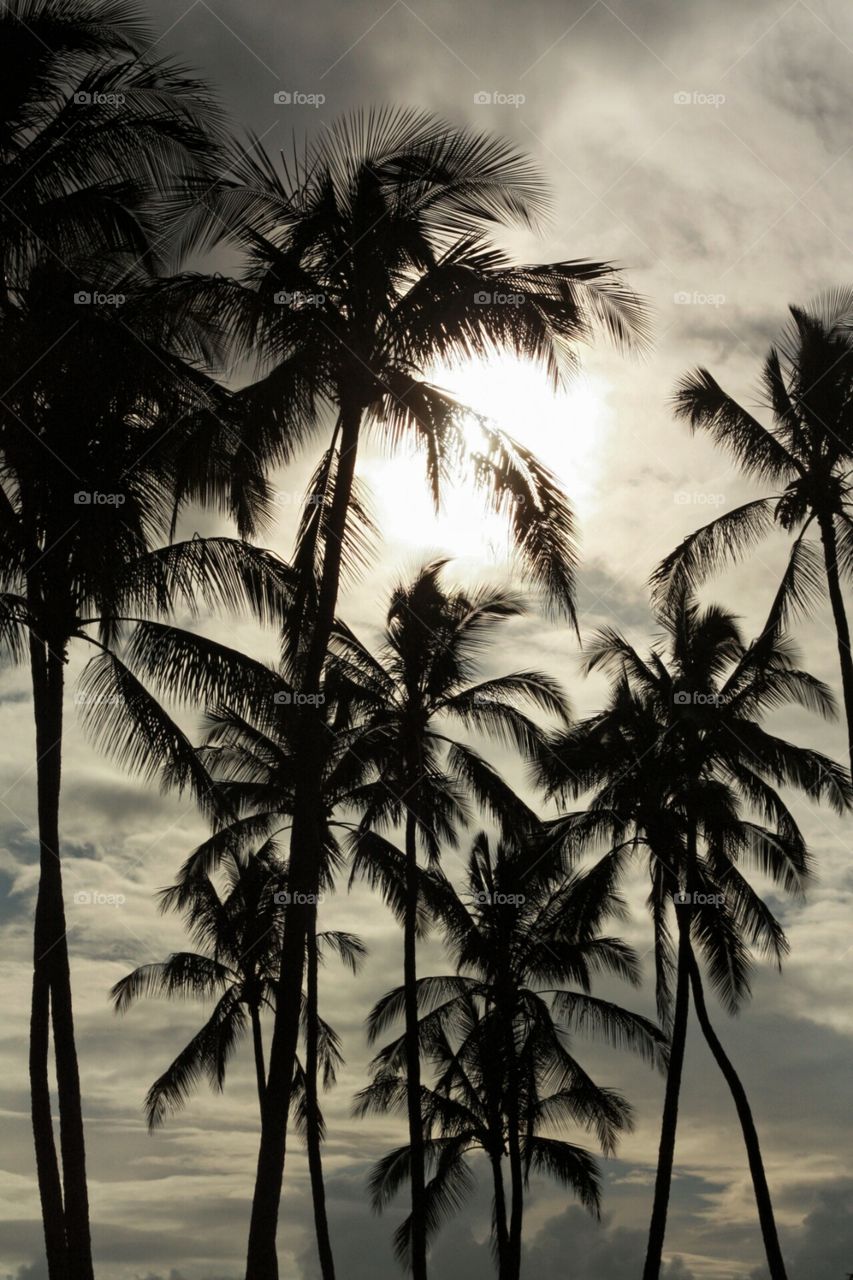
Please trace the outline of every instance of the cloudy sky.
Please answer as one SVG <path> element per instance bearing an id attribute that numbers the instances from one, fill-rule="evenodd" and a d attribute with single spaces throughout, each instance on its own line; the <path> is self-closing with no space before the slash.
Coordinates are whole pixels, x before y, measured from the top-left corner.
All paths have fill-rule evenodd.
<path id="1" fill-rule="evenodd" d="M 655 348 L 643 362 L 595 349 L 577 386 L 555 401 L 534 372 L 508 364 L 444 372 L 445 380 L 539 451 L 562 475 L 581 518 L 584 558 L 581 594 L 583 632 L 612 621 L 641 641 L 652 633 L 643 585 L 655 563 L 685 532 L 751 493 L 720 456 L 673 421 L 667 403 L 678 376 L 705 363 L 739 396 L 751 400 L 758 364 L 789 303 L 851 279 L 853 12 L 839 0 L 697 3 L 693 0 L 535 0 L 314 3 L 287 9 L 275 0 L 151 0 L 158 52 L 175 53 L 211 77 L 235 119 L 254 130 L 273 152 L 355 106 L 388 102 L 426 107 L 453 121 L 508 135 L 539 161 L 553 186 L 554 218 L 541 236 L 519 236 L 511 247 L 524 259 L 606 258 L 621 263 L 655 308 Z M 242 1054 L 221 1097 L 202 1091 L 181 1116 L 150 1138 L 140 1110 L 146 1088 L 199 1024 L 200 1009 L 149 1002 L 116 1021 L 106 992 L 128 969 L 185 945 L 180 922 L 157 916 L 152 898 L 204 832 L 193 810 L 120 775 L 74 727 L 71 694 L 62 831 L 99 1274 L 117 1280 L 236 1280 L 241 1271 L 257 1133 L 251 1062 Z M 820 871 L 805 905 L 778 904 L 793 948 L 783 976 L 759 968 L 752 1003 L 735 1022 L 716 1010 L 718 1026 L 752 1096 L 793 1280 L 839 1280 L 853 1268 L 853 1073 L 853 874 L 845 826 L 825 814 L 801 808 Z M 36 871 L 31 711 L 23 672 L 4 672 L 0 681 L 0 918 L 3 964 L 0 1036 L 0 1277 L 43 1280 L 26 1077 L 31 921 Z M 343 1035 L 348 1064 L 327 1103 L 329 1196 L 334 1239 L 344 1280 L 390 1280 L 397 1272 L 387 1243 L 395 1218 L 375 1219 L 365 1210 L 364 1178 L 371 1161 L 402 1138 L 396 1123 L 352 1121 L 350 1099 L 365 1079 L 364 1013 L 399 976 L 400 940 L 383 908 L 358 891 L 328 904 L 327 924 L 359 931 L 371 952 L 357 981 L 329 969 L 321 991 L 325 1014 Z M 765 1274 L 742 1146 L 729 1098 L 692 1025 L 667 1247 L 667 1280 L 762 1280 Z M 637 1110 L 637 1127 L 608 1165 L 604 1223 L 596 1225 L 551 1186 L 535 1186 L 525 1256 L 526 1276 L 571 1273 L 573 1280 L 628 1280 L 639 1273 L 650 1204 L 662 1084 L 636 1063 L 588 1045 L 582 1057 L 603 1081 L 625 1090 Z M 505 537 L 461 485 L 436 521 L 422 495 L 416 461 L 370 455 L 362 463 L 385 534 L 381 560 L 344 602 L 342 614 L 370 639 L 389 581 L 435 551 L 456 557 L 455 574 L 505 576 Z M 580 677 L 577 642 L 532 617 L 510 624 L 492 669 L 537 665 L 562 677 L 580 711 L 596 708 L 603 688 Z M 436 1243 L 433 1273 L 445 1280 L 487 1280 L 489 1204 L 485 1190 Z M 279 1243 L 288 1278 L 317 1280 L 305 1162 L 294 1143 Z M 781 569 L 785 548 L 772 542 L 712 590 L 757 628 Z M 824 610 L 798 628 L 809 669 L 835 683 L 834 638 Z M 843 733 L 798 714 L 780 718 L 780 730 L 841 757 Z M 286 555 L 292 521 L 285 499 L 271 544 Z M 266 643 L 246 628 L 228 626 L 230 639 L 261 653 Z M 639 911 L 626 936 L 645 952 L 651 937 Z M 298 492 L 312 460 L 281 478 L 282 494 Z M 74 893 L 121 895 L 121 905 L 73 903 Z M 640 1010 L 652 1007 L 648 991 L 618 994 Z M 423 969 L 444 963 L 432 946 Z"/>

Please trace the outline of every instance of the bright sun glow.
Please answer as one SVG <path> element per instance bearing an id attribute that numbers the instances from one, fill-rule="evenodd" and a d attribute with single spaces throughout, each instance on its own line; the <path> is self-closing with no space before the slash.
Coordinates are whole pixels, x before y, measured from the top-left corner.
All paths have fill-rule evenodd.
<path id="1" fill-rule="evenodd" d="M 606 386 L 599 380 L 580 374 L 569 389 L 555 395 L 542 369 L 517 360 L 496 358 L 488 362 L 471 362 L 454 369 L 437 372 L 431 379 L 533 451 L 560 478 L 581 524 L 595 506 L 611 417 L 606 398 Z M 403 550 L 414 549 L 442 553 L 477 564 L 506 565 L 508 554 L 506 521 L 487 511 L 469 480 L 462 476 L 458 483 L 446 487 L 441 513 L 436 516 L 425 482 L 424 458 L 413 450 L 387 458 L 375 458 L 366 464 L 365 473 L 382 529 L 391 543 Z M 468 431 L 470 447 L 476 449 L 482 432 L 474 418 Z"/>

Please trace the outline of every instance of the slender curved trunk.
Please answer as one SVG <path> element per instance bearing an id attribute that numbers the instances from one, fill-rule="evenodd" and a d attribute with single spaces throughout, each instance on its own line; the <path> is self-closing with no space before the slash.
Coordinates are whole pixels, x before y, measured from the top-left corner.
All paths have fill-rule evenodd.
<path id="1" fill-rule="evenodd" d="M 823 545 L 827 583 L 836 634 L 848 736 L 848 746 L 851 770 L 853 770 L 853 659 L 850 632 L 840 581 L 836 532 L 832 516 L 818 515 L 818 521 Z"/>
<path id="2" fill-rule="evenodd" d="M 266 1086 L 266 1078 L 262 1031 L 259 1006 L 253 1002 L 250 1006 L 250 1016 L 252 1032 L 253 1048 L 260 1116 L 263 1116 L 264 1101 Z"/>
<path id="3" fill-rule="evenodd" d="M 30 1029 L 29 1066 L 32 1120 L 38 1184 L 42 1215 L 49 1280 L 68 1280 L 69 1272 L 61 1179 L 54 1136 L 49 1078 L 50 1010 L 49 947 L 64 926 L 53 917 L 56 895 L 42 890 L 40 885 L 35 911 L 33 980 Z M 31 635 L 30 648 L 33 688 L 40 691 L 36 698 L 40 703 L 46 684 L 45 653 L 42 643 Z M 43 843 L 40 848 L 41 880 L 46 885 L 55 871 L 53 858 Z"/>
<path id="4" fill-rule="evenodd" d="M 33 1027 L 36 1043 L 31 1049 L 32 1110 L 41 1198 L 44 1211 L 46 1199 L 52 1221 L 44 1226 L 49 1258 L 53 1256 L 56 1274 L 75 1280 L 92 1280 L 93 1275 L 81 1092 L 74 1031 L 69 957 L 61 871 L 59 831 L 64 673 L 64 646 L 32 637 L 30 649 L 36 735 L 40 875 L 34 936 Z M 59 1232 L 53 1215 L 58 1211 L 56 1157 L 52 1128 L 48 1141 L 47 1126 L 51 1122 L 47 1067 L 48 1044 L 46 983 L 49 987 L 57 1081 L 62 1171 L 61 1214 L 67 1255 L 63 1264 L 57 1257 Z"/>
<path id="5" fill-rule="evenodd" d="M 29 1065 L 32 1124 L 33 1128 L 37 1175 L 49 1280 L 68 1280 L 69 1275 L 61 1181 L 53 1130 L 48 1064 L 49 1060 L 49 1011 L 50 1005 L 49 982 L 45 973 L 40 973 L 38 961 L 45 926 L 39 920 L 37 911 L 35 929 L 36 940 L 30 1028 Z"/>
<path id="6" fill-rule="evenodd" d="M 506 1042 L 509 1087 L 507 1099 L 508 1145 L 510 1176 L 510 1209 L 506 1267 L 504 1280 L 520 1280 L 524 1197 L 524 1177 L 521 1147 L 520 1122 L 518 1105 L 519 1085 L 512 1019 L 508 1019 Z"/>
<path id="7" fill-rule="evenodd" d="M 643 1280 L 659 1280 L 673 1167 L 679 1102 L 688 1020 L 690 988 L 690 933 L 689 908 L 676 906 L 678 945 L 676 987 L 669 1059 L 652 1211 Z"/>
<path id="8" fill-rule="evenodd" d="M 306 1138 L 316 1237 L 322 1280 L 335 1280 L 335 1269 L 328 1222 L 322 1162 L 322 1125 L 318 1093 L 319 1055 L 319 969 L 316 932 L 316 908 L 309 919 L 306 958 L 306 1048 L 305 1071 L 306 1105 Z"/>
<path id="9" fill-rule="evenodd" d="M 499 1152 L 490 1154 L 490 1162 L 492 1170 L 494 1194 L 494 1226 L 497 1249 L 498 1269 L 499 1280 L 507 1280 L 509 1261 L 509 1234 L 507 1220 L 507 1208 L 501 1154 Z"/>
<path id="10" fill-rule="evenodd" d="M 418 875 L 416 833 L 416 816 L 412 810 L 407 810 L 405 834 L 404 991 L 405 1020 L 406 1084 L 410 1153 L 411 1205 L 411 1269 L 414 1280 L 426 1280 L 427 1272 L 426 1242 L 425 1151 L 421 1102 L 421 1084 L 417 989 L 416 929 L 418 901 Z"/>
<path id="11" fill-rule="evenodd" d="M 293 899 L 286 909 L 275 1015 L 248 1242 L 246 1280 L 278 1280 L 276 1234 L 285 1163 L 287 1127 L 299 1031 L 309 900 L 318 896 L 322 848 L 321 806 L 322 762 L 326 728 L 319 707 L 307 702 L 302 712 L 302 752 L 295 787 L 288 882 Z M 338 599 L 343 546 L 351 498 L 362 413 L 359 405 L 342 405 L 340 451 L 326 539 L 320 589 L 301 692 L 319 698 L 323 670 Z"/>
<path id="12" fill-rule="evenodd" d="M 695 958 L 691 953 L 690 974 L 694 1005 L 699 1023 L 713 1056 L 730 1089 L 741 1125 L 748 1156 L 754 1191 L 771 1280 L 788 1280 L 779 1242 L 771 1199 L 762 1159 L 758 1137 L 745 1089 L 712 1026 L 707 1010 L 699 967 Z"/>

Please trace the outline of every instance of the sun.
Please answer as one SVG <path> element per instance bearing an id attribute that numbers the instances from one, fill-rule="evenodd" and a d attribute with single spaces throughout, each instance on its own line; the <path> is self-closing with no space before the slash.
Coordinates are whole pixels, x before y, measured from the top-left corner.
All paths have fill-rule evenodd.
<path id="1" fill-rule="evenodd" d="M 452 368 L 434 371 L 430 379 L 530 449 L 554 472 L 563 485 L 581 524 L 596 509 L 606 444 L 613 422 L 604 381 L 580 372 L 568 388 L 555 392 L 541 367 L 515 358 L 496 358 L 486 361 L 470 361 Z M 389 457 L 374 457 L 366 462 L 363 473 L 372 491 L 374 509 L 390 551 L 420 549 L 451 555 L 457 560 L 470 561 L 474 570 L 483 565 L 505 565 L 510 557 L 505 520 L 485 509 L 483 500 L 465 474 L 445 488 L 441 511 L 436 515 L 425 481 L 424 459 L 413 447 Z M 482 440 L 482 430 L 473 414 L 466 428 L 470 448 L 475 451 Z"/>

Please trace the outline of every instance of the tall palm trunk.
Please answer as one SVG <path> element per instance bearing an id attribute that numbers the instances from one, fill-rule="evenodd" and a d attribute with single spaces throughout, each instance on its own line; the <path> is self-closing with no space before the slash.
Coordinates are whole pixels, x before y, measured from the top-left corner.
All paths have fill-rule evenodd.
<path id="1" fill-rule="evenodd" d="M 832 515 L 819 515 L 818 519 L 824 552 L 825 566 L 829 595 L 836 633 L 848 735 L 848 746 L 851 769 L 853 771 L 853 657 L 850 633 L 840 582 L 836 532 Z"/>
<path id="2" fill-rule="evenodd" d="M 321 1150 L 322 1128 L 318 1092 L 319 1048 L 319 999 L 318 960 L 316 929 L 316 908 L 309 918 L 306 957 L 306 1048 L 305 1071 L 306 1107 L 306 1140 L 313 1204 L 316 1237 L 322 1280 L 335 1280 L 335 1269 L 328 1222 Z"/>
<path id="3" fill-rule="evenodd" d="M 405 847 L 404 976 L 406 1087 L 410 1151 L 411 1209 L 411 1267 L 413 1280 L 426 1280 L 427 1272 L 426 1246 L 425 1153 L 422 1110 L 417 988 L 416 932 L 418 903 L 418 875 L 416 835 L 418 818 L 410 808 L 406 813 Z"/>
<path id="4" fill-rule="evenodd" d="M 56 915 L 57 894 L 46 887 L 58 873 L 58 862 L 43 840 L 40 844 L 40 883 L 35 912 L 33 981 L 30 1032 L 29 1061 L 32 1118 L 38 1183 L 43 1223 L 49 1280 L 69 1280 L 69 1271 L 62 1190 L 53 1126 L 49 1079 L 50 1026 L 50 949 L 54 940 L 64 931 L 64 920 Z M 46 688 L 46 657 L 43 644 L 31 635 L 30 644 L 31 664 L 36 714 L 36 749 L 38 759 L 49 736 L 45 734 L 45 712 L 41 710 Z"/>
<path id="5" fill-rule="evenodd" d="M 507 1206 L 503 1175 L 502 1151 L 497 1148 L 489 1154 L 492 1171 L 494 1194 L 494 1203 L 493 1207 L 495 1239 L 497 1251 L 498 1271 L 499 1280 L 507 1280 L 509 1263 L 509 1235 L 507 1219 Z M 498 1142 L 502 1142 L 502 1136 L 498 1135 Z"/>
<path id="6" fill-rule="evenodd" d="M 246 1280 L 278 1280 L 276 1233 L 286 1153 L 286 1137 L 295 1057 L 297 1050 L 308 916 L 305 899 L 317 895 L 322 857 L 321 772 L 326 728 L 318 711 L 309 703 L 303 710 L 302 756 L 295 786 L 288 880 L 294 900 L 287 906 L 269 1067 L 248 1242 Z M 353 484 L 362 408 L 349 404 L 342 408 L 339 459 L 326 539 L 319 595 L 304 676 L 305 693 L 318 695 L 338 598 L 343 547 Z"/>
<path id="7" fill-rule="evenodd" d="M 61 872 L 59 827 L 65 646 L 33 637 L 30 647 L 36 733 L 37 794 L 40 852 L 40 872 L 34 943 L 33 1019 L 37 1050 L 31 1050 L 31 1068 L 33 1121 L 43 1209 L 46 1195 L 52 1212 L 56 1211 L 57 1190 L 52 1132 L 48 1143 L 45 1125 L 50 1121 L 50 1102 L 47 1078 L 46 982 L 49 986 L 59 1106 L 63 1212 L 59 1220 L 63 1224 L 68 1263 L 56 1273 L 74 1280 L 92 1280 L 93 1276 L 81 1093 L 74 1032 L 69 958 Z M 56 1263 L 58 1233 L 54 1223 L 44 1225 L 48 1251 Z"/>
<path id="8" fill-rule="evenodd" d="M 506 1031 L 506 1047 L 509 1087 L 506 1102 L 508 1129 L 508 1146 L 511 1190 L 506 1273 L 505 1280 L 520 1280 L 524 1197 L 524 1177 L 521 1145 L 519 1111 L 519 1083 L 514 1035 L 513 1020 L 508 1016 Z"/>
<path id="9" fill-rule="evenodd" d="M 694 1004 L 699 1023 L 713 1056 L 731 1091 L 743 1132 L 771 1280 L 788 1280 L 779 1242 L 771 1199 L 764 1168 L 757 1133 L 745 1090 L 731 1062 L 725 1052 L 711 1024 L 707 1010 L 699 967 L 695 957 L 690 955 L 690 973 Z"/>
<path id="10" fill-rule="evenodd" d="M 253 1050 L 260 1115 L 263 1116 L 264 1100 L 266 1088 L 266 1079 L 262 1030 L 259 1005 L 254 999 L 250 1005 L 250 1015 L 253 1044 Z"/>
<path id="11" fill-rule="evenodd" d="M 690 933 L 689 908 L 678 905 L 676 909 L 678 944 L 676 987 L 670 1049 L 653 1204 L 644 1270 L 642 1280 L 659 1280 L 673 1167 L 680 1092 L 688 1021 L 690 986 Z"/>

